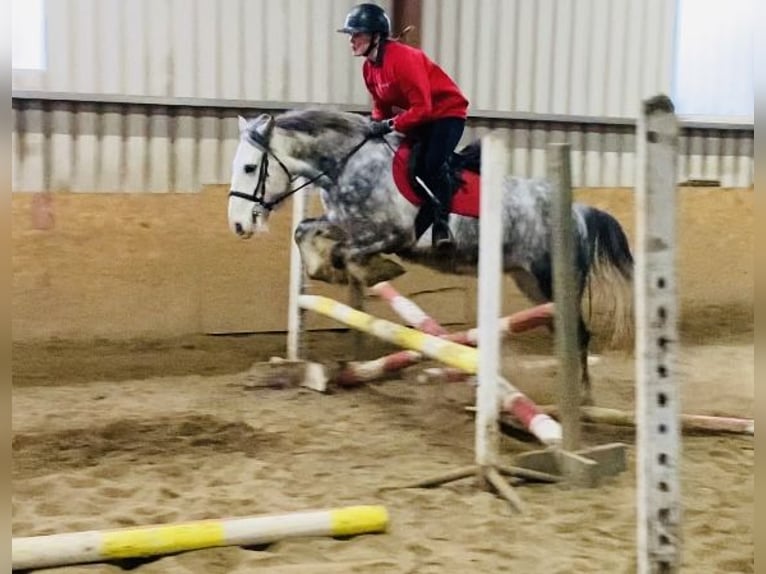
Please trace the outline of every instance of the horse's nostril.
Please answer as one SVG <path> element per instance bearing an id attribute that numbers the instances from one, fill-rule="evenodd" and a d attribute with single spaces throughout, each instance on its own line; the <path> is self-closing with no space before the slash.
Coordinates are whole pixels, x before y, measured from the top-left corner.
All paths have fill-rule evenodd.
<path id="1" fill-rule="evenodd" d="M 244 234 L 243 233 L 243 229 L 241 224 L 240 223 L 236 223 L 235 226 L 235 230 L 238 235 Z"/>

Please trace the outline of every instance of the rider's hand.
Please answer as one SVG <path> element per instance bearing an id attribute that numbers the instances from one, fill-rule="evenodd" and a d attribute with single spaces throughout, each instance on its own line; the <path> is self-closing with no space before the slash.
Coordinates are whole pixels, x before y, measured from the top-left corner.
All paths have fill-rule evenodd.
<path id="1" fill-rule="evenodd" d="M 367 132 L 369 137 L 381 137 L 393 131 L 393 119 L 385 119 L 387 120 L 374 121 L 369 124 Z"/>

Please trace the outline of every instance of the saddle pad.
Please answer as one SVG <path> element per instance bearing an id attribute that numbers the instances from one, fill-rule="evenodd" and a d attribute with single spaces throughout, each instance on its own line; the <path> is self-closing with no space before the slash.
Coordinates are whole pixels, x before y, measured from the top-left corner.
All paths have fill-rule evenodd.
<path id="1" fill-rule="evenodd" d="M 479 217 L 480 174 L 467 170 L 463 170 L 460 175 L 463 183 L 453 197 L 451 205 L 451 213 L 475 218 Z M 422 205 L 423 201 L 413 188 L 409 174 L 409 163 L 413 142 L 405 140 L 397 149 L 394 156 L 392 170 L 395 183 L 400 193 L 412 204 L 418 206 Z"/>

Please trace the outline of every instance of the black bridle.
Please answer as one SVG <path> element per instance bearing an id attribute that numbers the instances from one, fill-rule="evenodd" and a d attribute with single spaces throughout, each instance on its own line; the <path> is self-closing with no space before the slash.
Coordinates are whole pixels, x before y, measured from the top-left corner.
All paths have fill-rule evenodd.
<path id="1" fill-rule="evenodd" d="M 287 175 L 289 185 L 301 176 L 294 176 L 287 167 L 271 149 L 268 140 L 257 131 L 253 130 L 247 133 L 247 141 L 264 152 L 259 171 L 258 177 L 254 191 L 250 194 L 232 190 L 229 191 L 229 197 L 238 197 L 252 202 L 269 212 L 289 197 L 304 188 L 312 184 L 324 176 L 328 175 L 328 171 L 324 170 L 298 186 L 279 195 L 271 201 L 265 201 L 265 185 L 269 175 L 268 171 L 269 155 L 273 158 Z M 370 136 L 365 136 L 363 140 L 358 144 L 344 157 L 342 163 L 344 163 L 367 142 Z"/>

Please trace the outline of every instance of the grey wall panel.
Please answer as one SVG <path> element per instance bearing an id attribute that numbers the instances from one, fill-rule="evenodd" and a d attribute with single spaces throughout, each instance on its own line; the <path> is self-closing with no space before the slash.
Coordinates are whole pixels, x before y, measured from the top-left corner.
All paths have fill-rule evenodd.
<path id="1" fill-rule="evenodd" d="M 262 110 L 223 108 L 36 100 L 14 98 L 12 143 L 14 191 L 65 190 L 95 192 L 196 192 L 205 184 L 228 183 L 230 164 L 238 142 L 237 113 L 253 116 Z M 463 144 L 496 129 L 507 130 L 511 144 L 513 173 L 527 177 L 542 177 L 545 173 L 545 151 L 548 143 L 570 142 L 573 181 L 576 186 L 616 187 L 633 185 L 635 164 L 635 125 L 569 122 L 533 117 L 528 119 L 476 118 L 469 119 Z M 725 187 L 749 187 L 753 181 L 753 129 L 689 126 L 682 129 L 677 179 L 680 183 L 689 180 L 717 180 Z M 278 114 L 277 108 L 264 111 Z"/>
<path id="2" fill-rule="evenodd" d="M 672 47 L 676 5 L 675 0 L 478 0 L 471 2 L 452 0 L 424 0 L 423 47 L 460 85 L 471 101 L 473 110 L 485 110 L 632 118 L 637 116 L 637 103 L 643 98 L 660 92 L 671 93 Z"/>
<path id="3" fill-rule="evenodd" d="M 361 61 L 350 54 L 347 37 L 335 33 L 355 0 L 288 0 L 277 2 L 270 0 L 47 0 L 46 5 L 46 23 L 47 69 L 41 72 L 13 71 L 12 80 L 14 90 L 41 90 L 81 94 L 198 98 L 233 100 L 354 103 L 365 104 L 369 101 L 360 74 Z M 389 9 L 389 1 L 379 3 Z"/>
<path id="4" fill-rule="evenodd" d="M 335 32 L 355 0 L 48 0 L 46 4 L 48 68 L 42 73 L 13 72 L 13 89 L 83 94 L 289 102 L 293 103 L 316 102 L 368 105 L 368 98 L 360 75 L 361 59 L 351 57 L 346 37 Z M 672 46 L 677 1 L 671 0 L 423 0 L 422 47 L 456 78 L 471 100 L 473 110 L 634 118 L 637 114 L 637 104 L 643 97 L 671 90 Z M 391 1 L 378 2 L 390 10 Z"/>

